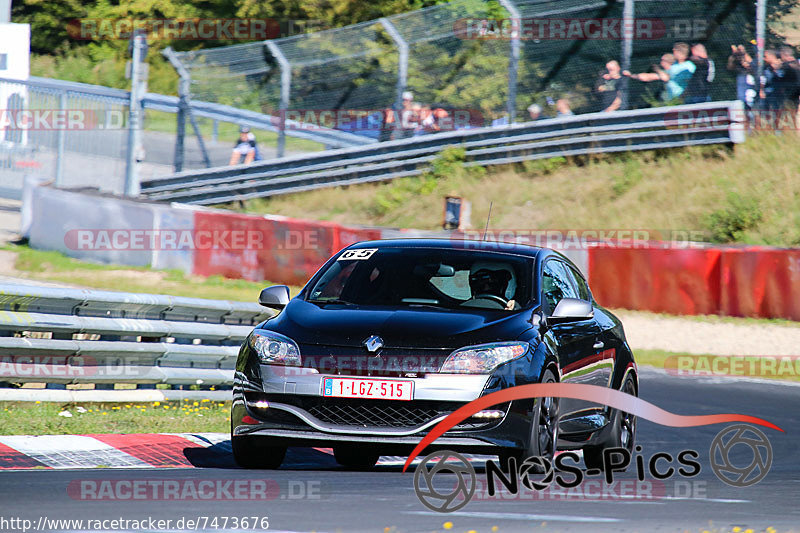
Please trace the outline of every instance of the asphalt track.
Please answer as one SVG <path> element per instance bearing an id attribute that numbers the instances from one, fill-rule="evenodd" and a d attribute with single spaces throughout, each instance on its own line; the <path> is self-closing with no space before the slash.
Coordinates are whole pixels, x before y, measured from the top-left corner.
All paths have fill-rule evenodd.
<path id="1" fill-rule="evenodd" d="M 653 370 L 642 370 L 640 397 L 678 415 L 741 413 L 761 417 L 782 427 L 785 433 L 764 429 L 773 447 L 773 463 L 766 477 L 756 485 L 740 488 L 724 485 L 711 470 L 708 459 L 711 440 L 725 425 L 681 429 L 660 426 L 641 420 L 637 441 L 646 459 L 660 451 L 676 454 L 685 449 L 698 450 L 703 470 L 693 479 L 668 479 L 643 495 L 629 491 L 620 498 L 621 488 L 599 497 L 596 491 L 567 500 L 556 492 L 543 501 L 524 491 L 523 497 L 473 500 L 461 510 L 447 514 L 430 511 L 419 502 L 413 488 L 413 473 L 402 474 L 400 466 L 385 465 L 372 472 L 345 471 L 329 455 L 312 450 L 290 450 L 289 464 L 278 471 L 247 471 L 235 468 L 229 456 L 203 462 L 202 456 L 190 458 L 197 468 L 141 469 L 26 470 L 0 472 L 0 525 L 3 518 L 31 519 L 35 525 L 43 514 L 51 519 L 172 519 L 171 527 L 149 531 L 178 530 L 176 520 L 206 517 L 206 531 L 221 530 L 223 517 L 269 516 L 269 531 L 405 532 L 410 531 L 496 532 L 539 531 L 747 531 L 800 531 L 800 447 L 796 441 L 800 425 L 800 386 L 764 381 L 677 377 Z M 186 500 L 86 501 L 67 489 L 80 480 L 228 480 L 233 479 L 266 480 L 278 489 L 272 501 Z M 635 471 L 631 469 L 616 479 L 635 480 Z M 207 525 L 217 516 L 217 529 Z M 478 478 L 483 479 L 483 469 L 478 468 Z M 9 523 L 3 531 L 14 531 Z"/>

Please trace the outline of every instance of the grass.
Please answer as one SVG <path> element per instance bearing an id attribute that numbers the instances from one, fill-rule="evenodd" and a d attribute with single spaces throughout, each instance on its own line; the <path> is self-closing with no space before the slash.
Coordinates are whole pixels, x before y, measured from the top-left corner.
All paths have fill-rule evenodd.
<path id="1" fill-rule="evenodd" d="M 2 435 L 45 435 L 111 433 L 139 433 L 228 432 L 230 428 L 230 401 L 220 402 L 208 400 L 195 401 L 112 404 L 85 403 L 85 404 L 42 402 L 0 402 L 0 416 L 3 420 Z M 69 413 L 69 417 L 58 414 Z"/>
<path id="2" fill-rule="evenodd" d="M 800 246 L 800 153 L 797 136 L 790 132 L 779 135 L 754 135 L 733 150 L 719 146 L 551 160 L 468 171 L 453 164 L 449 171 L 380 183 L 325 189 L 246 202 L 239 210 L 347 223 L 429 229 L 440 229 L 444 195 L 458 195 L 472 202 L 472 227 L 483 227 L 492 201 L 492 229 L 634 229 L 698 231 L 712 239 L 783 246 Z"/>
<path id="3" fill-rule="evenodd" d="M 151 110 L 147 110 L 144 123 L 144 130 L 176 134 L 176 114 Z M 324 149 L 324 145 L 320 143 L 287 135 L 286 140 L 286 151 L 291 152 L 309 152 L 320 151 Z M 239 124 L 224 122 L 218 122 L 218 139 L 224 143 L 230 143 L 231 149 L 239 134 Z M 254 129 L 252 131 L 261 147 L 273 147 L 277 145 L 278 133 L 266 130 Z M 208 142 L 212 139 L 213 125 L 212 120 L 198 117 L 197 121 L 203 139 Z M 194 130 L 187 118 L 186 129 L 187 137 L 195 137 Z"/>
<path id="4" fill-rule="evenodd" d="M 675 376 L 679 371 L 679 358 L 685 357 L 684 361 L 692 361 L 691 366 L 686 367 L 697 371 L 699 375 L 730 378 L 749 377 L 763 379 L 773 379 L 783 381 L 800 382 L 800 361 L 796 357 L 774 356 L 744 356 L 690 355 L 660 350 L 651 350 L 640 349 L 634 351 L 635 360 L 639 366 L 653 367 L 666 370 Z M 721 360 L 721 365 L 714 373 L 714 363 L 717 359 Z M 776 360 L 775 366 L 763 365 L 764 361 L 771 362 L 768 360 Z M 734 361 L 741 362 L 742 367 L 730 366 Z M 755 371 L 750 372 L 751 364 Z"/>
<path id="5" fill-rule="evenodd" d="M 153 293 L 202 298 L 254 302 L 263 288 L 277 283 L 267 281 L 255 282 L 238 279 L 230 279 L 219 276 L 189 276 L 178 270 L 153 270 L 147 267 L 139 267 L 110 265 L 87 262 L 71 258 L 59 252 L 39 250 L 26 246 L 6 245 L 1 249 L 16 254 L 14 265 L 16 272 L 4 274 L 24 277 L 28 279 L 66 283 L 92 288 L 129 292 Z M 290 287 L 292 295 L 298 293 L 301 287 Z"/>

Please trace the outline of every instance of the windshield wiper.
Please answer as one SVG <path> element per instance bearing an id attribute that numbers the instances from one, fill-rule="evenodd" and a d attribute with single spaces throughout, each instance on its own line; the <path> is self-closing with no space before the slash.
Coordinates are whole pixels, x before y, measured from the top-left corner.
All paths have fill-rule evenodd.
<path id="1" fill-rule="evenodd" d="M 314 299 L 306 300 L 307 302 L 317 304 L 331 304 L 352 305 L 357 305 L 352 302 L 347 301 L 339 299 L 332 298 L 330 299 Z"/>

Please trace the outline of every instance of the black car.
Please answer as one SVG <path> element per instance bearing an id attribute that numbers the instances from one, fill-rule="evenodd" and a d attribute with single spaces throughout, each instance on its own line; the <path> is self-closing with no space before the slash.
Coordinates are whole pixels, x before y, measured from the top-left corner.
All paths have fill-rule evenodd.
<path id="1" fill-rule="evenodd" d="M 550 249 L 492 242 L 421 239 L 359 242 L 331 257 L 291 301 L 287 286 L 264 288 L 258 302 L 281 312 L 256 327 L 241 347 L 235 373 L 232 413 L 232 446 L 236 461 L 243 467 L 278 468 L 289 446 L 332 446 L 336 460 L 349 468 L 373 467 L 380 455 L 407 455 L 431 427 L 465 403 L 492 392 L 523 384 L 558 381 L 599 385 L 638 395 L 637 369 L 620 320 L 594 302 L 589 286 L 577 267 L 563 255 Z M 538 455 L 552 458 L 556 449 L 582 449 L 588 468 L 602 467 L 603 447 L 634 447 L 635 417 L 603 406 L 569 399 L 545 398 L 509 402 L 477 413 L 435 440 L 435 447 L 504 457 Z"/>

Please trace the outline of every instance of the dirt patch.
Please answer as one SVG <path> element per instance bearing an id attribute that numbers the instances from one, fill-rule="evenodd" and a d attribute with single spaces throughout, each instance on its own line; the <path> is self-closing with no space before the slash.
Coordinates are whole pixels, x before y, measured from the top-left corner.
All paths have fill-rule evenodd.
<path id="1" fill-rule="evenodd" d="M 17 254 L 13 252 L 5 250 L 0 250 L 0 274 L 7 276 L 17 276 L 17 271 L 15 267 Z"/>
<path id="2" fill-rule="evenodd" d="M 644 312 L 618 310 L 614 312 L 622 321 L 628 341 L 634 351 L 638 349 L 655 349 L 688 354 L 745 355 L 753 356 L 764 355 L 797 355 L 800 344 L 800 322 L 797 326 L 750 322 L 744 321 L 739 323 L 674 316 L 662 316 Z"/>

